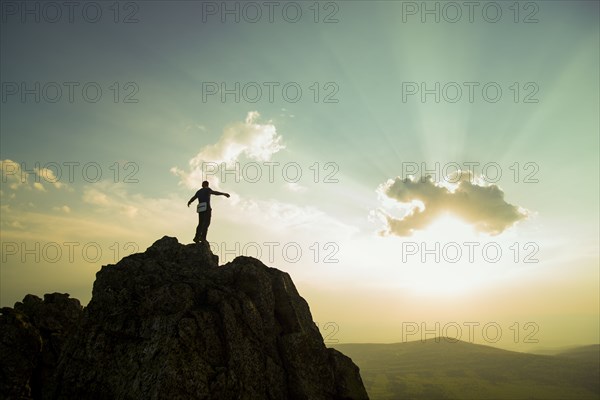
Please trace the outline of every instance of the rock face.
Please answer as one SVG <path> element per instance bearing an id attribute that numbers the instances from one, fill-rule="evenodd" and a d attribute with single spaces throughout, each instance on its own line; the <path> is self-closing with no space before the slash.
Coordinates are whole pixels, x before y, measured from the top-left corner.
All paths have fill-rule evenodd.
<path id="1" fill-rule="evenodd" d="M 27 295 L 22 302 L 16 303 L 14 309 L 8 308 L 2 308 L 0 318 L 0 398 L 28 399 L 33 398 L 41 398 L 41 389 L 50 385 L 53 375 L 66 340 L 76 327 L 82 313 L 82 308 L 78 299 L 70 299 L 68 294 L 45 294 L 44 301 L 35 295 Z"/>
<path id="2" fill-rule="evenodd" d="M 51 295 L 43 301 L 26 298 L 13 309 L 3 309 L 0 317 L 2 346 L 2 383 L 0 397 L 58 399 L 294 399 L 368 399 L 357 366 L 339 351 L 326 348 L 306 302 L 298 293 L 289 275 L 250 257 L 239 257 L 222 267 L 206 245 L 181 245 L 175 238 L 163 237 L 144 252 L 126 257 L 115 265 L 104 266 L 97 274 L 91 302 L 82 312 L 77 301 L 65 295 Z M 35 315 L 58 303 L 65 313 L 64 318 L 53 318 L 51 323 Z M 6 359 L 4 350 L 11 345 L 15 354 Z"/>

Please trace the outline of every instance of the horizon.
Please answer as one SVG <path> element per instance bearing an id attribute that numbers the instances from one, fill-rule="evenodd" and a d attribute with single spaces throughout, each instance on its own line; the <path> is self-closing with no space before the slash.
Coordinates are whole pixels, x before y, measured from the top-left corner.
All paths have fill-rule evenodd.
<path id="1" fill-rule="evenodd" d="M 130 254 L 141 252 L 166 234 L 190 245 L 198 222 L 196 204 L 185 206 L 205 179 L 214 190 L 230 193 L 231 197 L 211 196 L 212 219 L 207 238 L 221 265 L 245 254 L 290 274 L 301 296 L 307 301 L 326 343 L 402 343 L 438 334 L 513 351 L 600 344 L 599 167 L 600 52 L 599 5 L 598 1 L 562 1 L 525 3 L 485 2 L 474 8 L 435 2 L 427 12 L 416 2 L 288 2 L 289 6 L 270 9 L 263 3 L 174 1 L 130 2 L 112 8 L 101 2 L 97 20 L 77 7 L 71 18 L 64 5 L 46 6 L 34 1 L 27 12 L 19 1 L 3 3 L 0 43 L 2 78 L 0 228 L 2 257 L 0 269 L 0 307 L 11 307 L 27 294 L 67 293 L 87 305 L 97 270 Z"/>
<path id="2" fill-rule="evenodd" d="M 492 344 L 482 343 L 476 343 L 459 339 L 456 339 L 452 337 L 433 337 L 435 338 L 421 339 L 416 339 L 402 342 L 380 343 L 371 342 L 325 343 L 330 347 L 334 347 L 338 345 L 397 345 L 413 343 L 420 343 L 433 342 L 440 343 L 444 342 L 448 344 L 461 343 L 489 347 L 494 349 L 520 353 L 539 355 L 558 355 L 563 351 L 573 350 L 588 347 L 600 346 L 600 343 L 592 343 L 581 345 L 570 345 L 557 347 L 539 348 L 533 350 L 543 352 L 544 353 L 536 353 L 522 349 L 515 349 L 499 347 Z M 558 353 L 553 354 L 554 351 L 558 351 Z M 545 352 L 552 352 L 549 354 Z"/>

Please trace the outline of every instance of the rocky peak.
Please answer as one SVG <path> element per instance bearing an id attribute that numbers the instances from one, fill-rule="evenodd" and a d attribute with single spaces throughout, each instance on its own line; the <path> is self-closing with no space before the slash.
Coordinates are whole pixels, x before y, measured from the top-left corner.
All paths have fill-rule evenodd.
<path id="1" fill-rule="evenodd" d="M 13 345 L 20 350 L 3 359 L 0 372 L 13 383 L 9 387 L 3 384 L 0 388 L 7 397 L 62 399 L 78 398 L 99 399 L 368 399 L 357 366 L 347 357 L 335 350 L 326 348 L 306 302 L 298 293 L 290 276 L 251 257 L 240 257 L 220 267 L 217 258 L 206 245 L 181 245 L 176 238 L 163 237 L 144 252 L 128 256 L 115 265 L 103 266 L 96 276 L 92 299 L 83 311 L 76 300 L 55 293 L 43 301 L 27 298 L 12 309 L 2 309 L 0 320 L 2 351 Z M 57 307 L 64 311 L 64 317 L 55 316 L 50 320 L 39 319 L 36 309 L 40 302 L 46 307 Z M 48 331 L 62 338 L 55 341 L 56 355 L 45 364 L 41 362 L 43 350 L 50 342 Z M 18 372 L 13 367 L 22 364 Z"/>

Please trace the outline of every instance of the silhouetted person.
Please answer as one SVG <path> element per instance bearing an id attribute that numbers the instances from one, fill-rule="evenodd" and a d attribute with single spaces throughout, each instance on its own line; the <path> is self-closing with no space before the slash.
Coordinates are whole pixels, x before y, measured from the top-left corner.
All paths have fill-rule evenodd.
<path id="1" fill-rule="evenodd" d="M 188 208 L 194 200 L 198 199 L 198 203 L 197 209 L 199 220 L 195 236 L 193 240 L 195 243 L 204 242 L 206 241 L 207 232 L 211 221 L 210 195 L 222 195 L 228 198 L 231 196 L 227 193 L 224 193 L 212 190 L 209 186 L 209 181 L 202 181 L 202 188 L 198 190 L 192 198 L 187 202 Z"/>

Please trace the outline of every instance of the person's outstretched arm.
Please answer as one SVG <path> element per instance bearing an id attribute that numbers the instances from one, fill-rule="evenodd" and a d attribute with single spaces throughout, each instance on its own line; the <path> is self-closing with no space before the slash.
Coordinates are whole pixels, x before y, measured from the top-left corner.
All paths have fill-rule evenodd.
<path id="1" fill-rule="evenodd" d="M 189 207 L 192 202 L 196 199 L 196 194 L 188 201 L 187 206 Z"/>
<path id="2" fill-rule="evenodd" d="M 215 191 L 213 190 L 211 194 L 216 195 L 221 195 L 226 197 L 228 198 L 231 196 L 228 193 Z"/>

